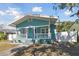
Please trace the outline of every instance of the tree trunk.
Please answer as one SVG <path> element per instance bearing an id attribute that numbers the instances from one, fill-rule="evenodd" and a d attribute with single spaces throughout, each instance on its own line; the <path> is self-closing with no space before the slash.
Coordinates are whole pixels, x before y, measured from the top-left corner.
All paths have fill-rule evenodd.
<path id="1" fill-rule="evenodd" d="M 77 42 L 79 42 L 79 38 L 78 31 L 77 32 Z"/>

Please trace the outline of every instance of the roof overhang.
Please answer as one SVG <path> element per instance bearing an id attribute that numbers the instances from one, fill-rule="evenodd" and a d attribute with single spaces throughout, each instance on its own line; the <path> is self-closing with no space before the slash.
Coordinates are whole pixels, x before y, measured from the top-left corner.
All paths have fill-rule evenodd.
<path id="1" fill-rule="evenodd" d="M 33 18 L 38 19 L 49 20 L 49 19 L 53 22 L 55 23 L 58 18 L 56 17 L 50 16 L 52 17 L 48 16 L 46 16 L 40 15 L 42 16 L 31 15 L 27 15 L 17 20 L 12 22 L 13 23 L 8 24 L 11 26 L 16 27 L 16 25 L 26 20 L 27 19 L 31 18 L 32 20 Z"/>

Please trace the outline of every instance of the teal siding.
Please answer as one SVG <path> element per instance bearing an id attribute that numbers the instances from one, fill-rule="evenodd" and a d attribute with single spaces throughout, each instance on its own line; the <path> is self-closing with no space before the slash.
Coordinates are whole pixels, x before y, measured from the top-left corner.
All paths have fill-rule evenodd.
<path id="1" fill-rule="evenodd" d="M 28 28 L 28 38 L 34 38 L 34 33 L 33 28 Z"/>
<path id="2" fill-rule="evenodd" d="M 40 19 L 36 20 L 38 19 L 34 19 L 30 20 L 26 20 L 23 22 L 15 26 L 18 28 L 21 27 L 34 26 L 39 26 L 44 25 L 48 25 L 49 22 L 44 20 L 38 20 Z"/>
<path id="3" fill-rule="evenodd" d="M 51 39 L 55 40 L 56 39 L 55 36 L 55 31 L 54 31 L 56 27 L 54 24 L 51 24 L 50 26 L 51 38 Z"/>
<path id="4" fill-rule="evenodd" d="M 17 29 L 24 27 L 31 26 L 37 26 L 48 25 L 50 23 L 48 21 L 36 19 L 28 20 L 29 19 L 26 20 L 21 23 L 17 25 L 16 26 Z M 51 24 L 50 26 L 51 38 L 51 39 L 44 39 L 45 42 L 49 42 L 49 44 L 52 40 L 52 39 L 55 40 L 55 31 L 54 31 L 56 27 L 54 24 Z M 32 38 L 33 39 L 34 38 L 33 34 L 34 36 L 33 29 L 31 28 L 27 28 L 29 29 L 28 32 L 28 38 Z M 19 38 L 16 38 L 24 42 L 26 39 L 26 38 L 19 36 Z M 38 34 L 39 32 L 41 27 L 37 28 L 36 27 Z M 42 39 L 41 39 L 42 41 L 44 40 Z"/>

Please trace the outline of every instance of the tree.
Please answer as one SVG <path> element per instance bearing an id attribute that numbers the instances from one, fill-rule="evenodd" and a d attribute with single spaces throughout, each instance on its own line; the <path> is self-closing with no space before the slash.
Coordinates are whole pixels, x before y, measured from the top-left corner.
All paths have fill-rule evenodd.
<path id="1" fill-rule="evenodd" d="M 69 9 L 69 11 L 73 12 L 73 8 L 75 7 L 79 7 L 79 3 L 60 3 L 54 6 L 53 7 L 54 10 L 61 9 L 65 9 L 66 7 L 68 11 Z M 79 9 L 77 12 L 71 15 L 71 17 L 75 15 L 77 15 L 79 18 Z"/>
<path id="2" fill-rule="evenodd" d="M 72 10 L 73 8 L 74 7 L 79 7 L 79 3 L 61 3 L 58 7 L 61 9 L 68 8 L 69 10 L 70 11 L 74 11 Z"/>
<path id="3" fill-rule="evenodd" d="M 66 8 L 71 12 L 73 12 L 73 8 L 76 7 L 78 7 L 79 9 L 79 3 L 61 3 L 59 4 L 57 5 L 59 6 L 54 6 L 53 5 L 54 9 L 60 8 L 58 9 L 62 9 Z M 79 19 L 79 10 L 77 10 L 77 12 L 72 14 L 70 17 L 73 17 L 75 14 Z M 77 32 L 77 36 L 78 38 L 78 30 Z M 78 43 L 79 41 L 79 40 L 77 37 Z M 79 21 L 79 20 L 78 19 L 78 21 Z M 69 26 L 70 26 L 70 25 L 69 24 Z M 60 27 L 59 26 L 59 28 L 60 28 Z"/>
<path id="4" fill-rule="evenodd" d="M 73 11 L 73 7 L 79 7 L 79 3 L 60 3 L 56 5 L 56 4 L 53 5 L 53 9 L 55 9 L 56 11 L 57 8 L 62 9 L 66 8 L 70 10 L 71 11 Z"/>

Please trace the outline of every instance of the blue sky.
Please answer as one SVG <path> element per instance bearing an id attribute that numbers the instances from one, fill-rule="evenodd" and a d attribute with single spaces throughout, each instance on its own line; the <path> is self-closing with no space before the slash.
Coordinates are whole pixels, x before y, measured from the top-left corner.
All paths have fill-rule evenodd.
<path id="1" fill-rule="evenodd" d="M 69 21 L 67 20 L 71 21 L 77 19 L 77 16 L 71 17 L 70 17 L 66 11 L 67 11 L 66 7 L 64 10 L 56 9 L 58 10 L 53 10 L 53 7 L 51 6 L 56 5 L 58 4 L 44 3 L 34 3 L 36 4 L 32 3 L 14 3 L 16 4 L 12 3 L 0 3 L 0 24 L 8 24 L 13 21 L 25 15 L 30 14 L 40 14 L 52 16 L 59 16 L 59 19 L 62 21 Z M 76 12 L 77 12 L 78 8 L 76 7 L 74 8 L 73 9 L 73 13 L 70 14 L 72 14 Z"/>

